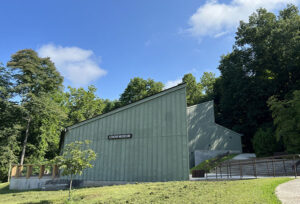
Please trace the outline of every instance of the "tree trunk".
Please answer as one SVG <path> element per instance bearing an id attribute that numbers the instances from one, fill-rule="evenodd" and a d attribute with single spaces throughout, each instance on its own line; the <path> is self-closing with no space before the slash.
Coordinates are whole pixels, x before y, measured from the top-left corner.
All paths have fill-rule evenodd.
<path id="1" fill-rule="evenodd" d="M 10 182 L 11 170 L 11 160 L 9 160 L 9 164 L 8 177 L 8 182 Z"/>
<path id="2" fill-rule="evenodd" d="M 20 165 L 23 165 L 25 154 L 26 147 L 27 145 L 27 141 L 29 134 L 29 129 L 31 120 L 30 117 L 27 121 L 27 125 L 26 129 L 25 138 L 23 143 L 23 147 L 21 157 Z"/>
<path id="3" fill-rule="evenodd" d="M 69 201 L 71 199 L 71 195 L 72 183 L 72 173 L 71 175 L 70 183 L 69 192 Z"/>

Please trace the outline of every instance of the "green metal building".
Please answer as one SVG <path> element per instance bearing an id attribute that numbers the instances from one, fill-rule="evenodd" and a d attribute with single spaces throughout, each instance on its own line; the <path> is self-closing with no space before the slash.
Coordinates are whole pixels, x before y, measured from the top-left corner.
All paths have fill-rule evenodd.
<path id="1" fill-rule="evenodd" d="M 185 180 L 189 180 L 189 158 L 187 128 L 186 108 L 186 97 L 185 84 L 181 84 L 177 86 L 110 112 L 68 127 L 64 139 L 64 145 L 74 141 L 87 140 L 91 141 L 91 147 L 97 154 L 97 158 L 94 163 L 94 167 L 85 171 L 82 175 L 75 178 L 76 179 L 87 181 L 114 182 L 158 181 Z"/>
<path id="2" fill-rule="evenodd" d="M 97 153 L 97 158 L 94 163 L 94 167 L 85 171 L 82 175 L 74 178 L 85 182 L 85 185 L 101 185 L 106 182 L 110 184 L 115 183 L 158 181 L 189 180 L 189 169 L 201 161 L 215 156 L 228 151 L 235 152 L 241 152 L 241 135 L 215 123 L 213 105 L 213 100 L 186 108 L 186 84 L 181 84 L 136 102 L 110 112 L 68 127 L 63 140 L 64 145 L 74 141 L 90 140 L 92 149 Z"/>
<path id="3" fill-rule="evenodd" d="M 231 130 L 216 123 L 215 122 L 213 101 L 209 101 L 207 102 L 188 107 L 187 110 L 188 137 L 189 142 L 188 144 L 189 148 L 190 168 L 200 163 L 205 160 L 227 152 L 234 153 L 241 153 L 242 151 L 241 137 L 242 135 Z"/>

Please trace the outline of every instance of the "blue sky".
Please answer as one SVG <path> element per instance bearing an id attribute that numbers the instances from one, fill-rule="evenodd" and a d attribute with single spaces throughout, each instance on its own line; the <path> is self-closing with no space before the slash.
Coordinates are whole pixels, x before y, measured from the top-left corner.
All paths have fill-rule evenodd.
<path id="1" fill-rule="evenodd" d="M 37 51 L 41 57 L 50 56 L 65 79 L 64 86 L 85 87 L 92 84 L 96 86 L 98 96 L 102 98 L 117 99 L 126 87 L 130 79 L 134 77 L 151 78 L 157 81 L 161 81 L 169 86 L 176 85 L 185 73 L 193 73 L 199 79 L 204 71 L 210 71 L 219 74 L 217 68 L 221 56 L 231 51 L 234 40 L 234 33 L 238 24 L 239 20 L 247 20 L 248 15 L 260 7 L 264 7 L 271 11 L 276 11 L 285 7 L 287 3 L 293 3 L 299 6 L 299 0 L 234 0 L 224 1 L 210 0 L 206 1 L 186 0 L 129 0 L 125 1 L 109 0 L 50 0 L 39 1 L 35 0 L 20 1 L 16 0 L 1 2 L 0 62 L 6 63 L 12 54 L 21 49 L 31 48 Z"/>

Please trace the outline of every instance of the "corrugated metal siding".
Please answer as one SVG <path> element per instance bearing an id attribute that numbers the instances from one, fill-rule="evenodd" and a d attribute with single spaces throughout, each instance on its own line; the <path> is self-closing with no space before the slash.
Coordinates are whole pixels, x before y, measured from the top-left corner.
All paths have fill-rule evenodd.
<path id="1" fill-rule="evenodd" d="M 83 140 L 87 139 L 92 141 L 91 147 L 97 154 L 97 158 L 94 164 L 94 168 L 86 170 L 81 176 L 77 176 L 77 179 L 105 181 L 157 181 L 180 180 L 187 180 L 189 172 L 188 144 L 187 134 L 186 111 L 185 84 L 174 88 L 161 93 L 157 96 L 154 96 L 141 101 L 137 105 L 131 104 L 129 108 L 125 108 L 112 114 L 106 114 L 98 118 L 70 127 L 66 134 L 64 145 L 77 140 Z M 129 139 L 108 140 L 108 135 L 121 134 L 127 133 L 132 133 L 133 137 Z"/>

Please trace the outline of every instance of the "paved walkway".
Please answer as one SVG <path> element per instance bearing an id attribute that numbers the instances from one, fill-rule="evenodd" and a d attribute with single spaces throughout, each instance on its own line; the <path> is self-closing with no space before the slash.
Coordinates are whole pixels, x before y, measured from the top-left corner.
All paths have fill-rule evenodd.
<path id="1" fill-rule="evenodd" d="M 279 185 L 276 189 L 276 194 L 280 201 L 284 204 L 300 204 L 300 179 L 298 178 L 285 183 Z"/>

